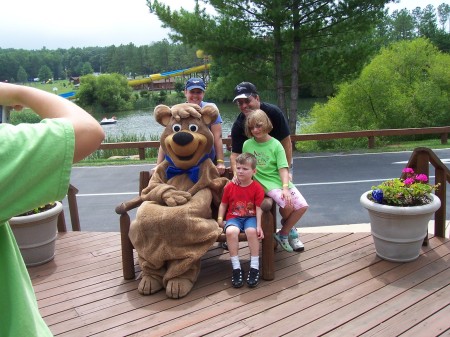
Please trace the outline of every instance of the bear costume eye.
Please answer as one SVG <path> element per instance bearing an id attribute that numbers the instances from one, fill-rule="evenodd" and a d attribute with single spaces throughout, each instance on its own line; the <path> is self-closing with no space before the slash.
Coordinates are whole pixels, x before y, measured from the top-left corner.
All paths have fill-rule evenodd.
<path id="1" fill-rule="evenodd" d="M 181 131 L 182 128 L 180 124 L 174 124 L 172 127 L 172 129 L 174 132 L 178 132 Z"/>
<path id="2" fill-rule="evenodd" d="M 193 132 L 197 132 L 199 128 L 198 125 L 194 124 L 190 124 L 189 127 L 189 131 Z"/>

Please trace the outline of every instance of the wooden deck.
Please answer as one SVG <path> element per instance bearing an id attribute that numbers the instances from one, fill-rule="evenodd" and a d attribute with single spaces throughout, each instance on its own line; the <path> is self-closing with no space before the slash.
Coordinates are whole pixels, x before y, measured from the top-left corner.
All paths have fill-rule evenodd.
<path id="1" fill-rule="evenodd" d="M 136 289 L 139 281 L 126 281 L 122 278 L 119 233 L 70 232 L 59 234 L 55 259 L 47 264 L 29 269 L 42 315 L 55 336 L 158 336 L 162 335 L 179 336 L 246 336 L 315 336 L 323 334 L 333 336 L 367 335 L 390 336 L 403 334 L 409 336 L 450 335 L 450 240 L 432 237 L 417 261 L 403 264 L 387 262 L 375 256 L 372 239 L 369 233 L 307 233 L 301 235 L 307 249 L 302 253 L 289 253 L 278 250 L 275 255 L 276 263 L 275 279 L 269 282 L 262 280 L 258 288 L 250 289 L 245 286 L 239 289 L 232 288 L 230 282 L 231 269 L 228 252 L 215 245 L 202 260 L 202 271 L 193 291 L 187 297 L 177 300 L 167 299 L 164 291 L 147 297 L 139 295 Z M 247 243 L 243 242 L 240 249 L 244 270 L 248 269 L 249 253 Z"/>

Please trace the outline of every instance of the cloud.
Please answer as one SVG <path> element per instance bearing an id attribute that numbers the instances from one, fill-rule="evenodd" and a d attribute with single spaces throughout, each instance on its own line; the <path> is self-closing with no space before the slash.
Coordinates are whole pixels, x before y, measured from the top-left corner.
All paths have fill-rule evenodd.
<path id="1" fill-rule="evenodd" d="M 128 0 L 124 1 L 110 0 L 79 0 L 71 2 L 62 2 L 58 0 L 45 0 L 39 1 L 21 0 L 3 1 L 1 8 L 0 31 L 0 48 L 31 49 L 40 49 L 44 47 L 51 49 L 77 47 L 104 46 L 125 44 L 146 45 L 168 38 L 169 30 L 161 27 L 161 23 L 155 15 L 150 13 L 145 0 Z M 177 9 L 182 6 L 190 10 L 193 6 L 194 0 L 171 0 L 166 2 L 172 7 Z"/>

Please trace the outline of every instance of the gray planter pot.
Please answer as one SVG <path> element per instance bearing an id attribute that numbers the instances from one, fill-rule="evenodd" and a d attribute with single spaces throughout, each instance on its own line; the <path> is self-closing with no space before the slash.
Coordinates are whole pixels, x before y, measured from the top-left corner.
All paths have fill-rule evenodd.
<path id="1" fill-rule="evenodd" d="M 420 254 L 420 250 L 424 239 L 427 234 L 428 223 L 432 218 L 434 213 L 440 208 L 441 204 L 440 200 L 437 196 L 432 194 L 432 203 L 422 206 L 402 207 L 382 205 L 371 201 L 366 197 L 372 191 L 367 191 L 362 194 L 360 198 L 361 205 L 368 210 L 370 218 L 371 230 L 377 255 L 386 260 L 397 262 L 408 262 L 417 259 Z"/>
<path id="2" fill-rule="evenodd" d="M 8 221 L 13 232 L 26 266 L 35 266 L 43 264 L 52 260 L 55 254 L 55 242 L 57 235 L 57 224 L 58 216 L 64 208 L 60 202 L 56 202 L 56 206 L 51 209 L 41 213 L 31 215 L 14 217 Z"/>

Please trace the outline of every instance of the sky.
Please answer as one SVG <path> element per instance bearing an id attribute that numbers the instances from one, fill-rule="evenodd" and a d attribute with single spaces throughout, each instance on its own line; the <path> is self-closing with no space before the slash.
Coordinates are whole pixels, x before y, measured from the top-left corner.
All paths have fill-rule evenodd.
<path id="1" fill-rule="evenodd" d="M 169 30 L 161 27 L 161 23 L 156 15 L 150 13 L 145 0 L 77 0 L 73 1 L 49 0 L 3 0 L 0 9 L 0 48 L 4 49 L 8 48 L 34 50 L 45 48 L 53 50 L 59 48 L 68 49 L 72 47 L 100 47 L 133 43 L 135 46 L 148 45 L 168 38 Z M 399 4 L 389 6 L 392 10 L 406 8 L 410 10 L 418 6 L 423 8 L 430 3 L 436 8 L 440 4 L 450 0 L 401 0 Z M 188 10 L 193 10 L 195 0 L 161 0 L 169 5 L 173 10 L 182 7 Z"/>

